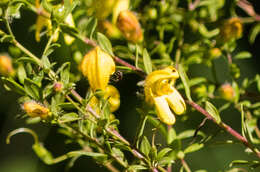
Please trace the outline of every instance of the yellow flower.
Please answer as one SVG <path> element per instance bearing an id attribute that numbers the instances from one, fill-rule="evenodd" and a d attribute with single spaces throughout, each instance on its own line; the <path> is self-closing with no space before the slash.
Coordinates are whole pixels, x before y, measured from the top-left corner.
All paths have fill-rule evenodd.
<path id="1" fill-rule="evenodd" d="M 47 27 L 48 30 L 51 30 L 51 20 L 47 18 L 40 15 L 37 17 L 36 24 L 35 38 L 38 43 L 40 40 L 40 36 L 41 38 L 40 34 L 43 28 L 46 27 Z"/>
<path id="2" fill-rule="evenodd" d="M 141 27 L 139 22 L 136 16 L 131 11 L 125 10 L 126 11 L 121 11 L 118 17 L 117 22 L 117 26 L 122 33 L 128 41 L 134 42 L 135 43 L 143 41 L 143 35 Z"/>
<path id="3" fill-rule="evenodd" d="M 237 39 L 241 37 L 242 36 L 243 28 L 241 21 L 239 18 L 234 18 L 236 17 L 232 18 L 228 20 L 226 20 L 221 28 L 220 35 L 220 39 L 221 39 L 225 42 L 229 41 L 233 39 Z"/>
<path id="4" fill-rule="evenodd" d="M 80 68 L 84 76 L 88 78 L 89 83 L 92 90 L 95 91 L 98 89 L 105 90 L 108 84 L 110 76 L 111 75 L 115 72 L 115 64 L 113 59 L 108 53 L 104 52 L 101 48 L 97 46 L 86 54 L 83 59 L 81 63 Z"/>
<path id="5" fill-rule="evenodd" d="M 49 109 L 42 105 L 33 101 L 28 101 L 30 102 L 25 102 L 22 106 L 25 112 L 31 117 L 42 117 L 40 118 L 44 119 L 51 115 L 50 111 L 49 110 Z"/>
<path id="6" fill-rule="evenodd" d="M 6 76 L 12 76 L 15 72 L 12 65 L 12 61 L 10 57 L 9 59 L 9 57 L 4 55 L 0 55 L 0 74 Z"/>
<path id="7" fill-rule="evenodd" d="M 159 118 L 162 122 L 167 124 L 172 126 L 175 122 L 175 117 L 173 113 L 173 112 L 178 115 L 184 113 L 186 109 L 186 105 L 182 97 L 179 93 L 174 87 L 174 84 L 177 78 L 179 78 L 179 75 L 177 71 L 174 67 L 168 67 L 161 70 L 158 70 L 153 72 L 148 75 L 145 81 L 145 88 L 144 86 L 145 96 L 146 102 L 150 104 L 151 105 L 155 105 L 156 110 Z"/>
<path id="8" fill-rule="evenodd" d="M 114 112 L 115 111 L 119 108 L 120 104 L 120 96 L 119 92 L 114 86 L 110 85 L 108 85 L 104 91 L 104 99 L 108 100 L 108 101 L 110 108 L 110 112 Z M 93 108 L 98 112 L 99 112 L 98 103 L 98 99 L 94 96 L 93 96 L 90 101 L 89 103 L 92 108 Z"/>

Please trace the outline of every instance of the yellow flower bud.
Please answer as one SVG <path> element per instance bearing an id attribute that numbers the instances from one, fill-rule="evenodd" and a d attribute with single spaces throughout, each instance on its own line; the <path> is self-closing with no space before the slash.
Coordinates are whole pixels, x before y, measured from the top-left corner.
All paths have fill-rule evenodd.
<path id="1" fill-rule="evenodd" d="M 107 53 L 102 50 L 97 46 L 86 54 L 83 59 L 81 63 L 80 68 L 84 76 L 88 78 L 89 83 L 92 90 L 95 91 L 98 89 L 105 90 L 108 84 L 110 76 L 111 75 L 115 72 L 115 64 L 113 58 Z"/>
<path id="2" fill-rule="evenodd" d="M 116 4 L 114 5 L 113 12 L 112 20 L 113 24 L 115 24 L 117 20 L 118 16 L 121 11 L 124 11 L 129 9 L 129 0 L 117 0 Z"/>
<path id="3" fill-rule="evenodd" d="M 15 72 L 12 65 L 12 61 L 10 57 L 9 59 L 9 57 L 4 55 L 0 55 L 0 74 L 6 76 L 12 76 Z"/>
<path id="4" fill-rule="evenodd" d="M 234 100 L 235 96 L 235 93 L 233 88 L 229 83 L 225 83 L 227 84 L 223 84 L 220 88 L 219 91 L 221 98 L 225 99 L 226 100 L 230 101 Z"/>
<path id="5" fill-rule="evenodd" d="M 145 98 L 146 102 L 152 105 L 154 104 L 159 118 L 162 122 L 167 124 L 172 126 L 175 122 L 175 117 L 173 113 L 179 115 L 184 113 L 186 109 L 186 105 L 185 102 L 182 97 L 179 93 L 174 87 L 174 84 L 177 78 L 179 78 L 179 75 L 177 71 L 174 67 L 168 67 L 161 70 L 158 70 L 153 72 L 148 75 L 145 81 L 145 85 L 144 89 L 145 93 Z"/>
<path id="6" fill-rule="evenodd" d="M 110 111 L 113 112 L 117 110 L 119 108 L 120 104 L 120 96 L 119 92 L 114 86 L 110 85 L 109 84 L 106 88 L 104 96 L 105 99 L 109 99 L 108 100 L 110 107 Z"/>
<path id="7" fill-rule="evenodd" d="M 213 48 L 209 50 L 209 54 L 210 58 L 216 58 L 220 56 L 221 56 L 222 53 L 220 49 L 218 48 Z"/>
<path id="8" fill-rule="evenodd" d="M 28 101 L 30 102 L 25 102 L 22 106 L 25 112 L 31 117 L 42 117 L 40 118 L 45 119 L 52 114 L 50 113 L 49 109 L 42 105 L 33 101 Z"/>
<path id="9" fill-rule="evenodd" d="M 104 19 L 110 15 L 116 2 L 116 0 L 95 0 L 93 3 L 93 7 L 94 7 L 93 9 L 95 13 L 95 16 L 99 19 Z"/>
<path id="10" fill-rule="evenodd" d="M 54 83 L 54 84 L 53 88 L 55 92 L 61 92 L 63 88 L 63 83 L 61 82 L 58 82 Z"/>
<path id="11" fill-rule="evenodd" d="M 99 24 L 98 26 L 99 30 L 105 34 L 110 38 L 113 38 L 118 39 L 122 36 L 120 30 L 116 27 L 117 26 L 113 24 L 108 21 L 104 20 L 100 21 L 99 20 Z"/>
<path id="12" fill-rule="evenodd" d="M 141 27 L 139 22 L 137 18 L 133 13 L 133 12 L 127 10 L 125 11 L 121 11 L 118 17 L 117 22 L 117 26 L 122 33 L 128 41 L 134 42 L 135 43 L 143 41 L 143 35 Z"/>
<path id="13" fill-rule="evenodd" d="M 233 39 L 237 39 L 241 37 L 242 36 L 243 28 L 241 21 L 239 18 L 232 18 L 230 19 L 225 21 L 222 27 L 221 28 L 220 35 L 220 39 L 225 42 L 229 41 Z"/>
<path id="14" fill-rule="evenodd" d="M 103 94 L 104 94 L 104 99 L 108 100 L 108 101 L 110 108 L 110 112 L 114 112 L 115 111 L 119 108 L 120 104 L 120 96 L 119 92 L 114 86 L 110 85 L 108 85 L 105 90 Z M 90 99 L 89 105 L 99 113 L 100 111 L 98 109 L 98 99 L 94 96 Z"/>

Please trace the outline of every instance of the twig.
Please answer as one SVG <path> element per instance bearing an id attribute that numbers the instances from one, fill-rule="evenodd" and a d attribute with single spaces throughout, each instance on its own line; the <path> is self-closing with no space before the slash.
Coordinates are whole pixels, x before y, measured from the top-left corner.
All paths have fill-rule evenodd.
<path id="1" fill-rule="evenodd" d="M 191 170 L 188 165 L 186 161 L 183 159 L 181 159 L 182 166 L 183 166 L 186 171 L 187 172 L 191 172 Z"/>
<path id="2" fill-rule="evenodd" d="M 195 109 L 200 112 L 210 120 L 217 124 L 219 126 L 227 132 L 238 140 L 242 143 L 247 147 L 251 149 L 256 155 L 259 159 L 260 157 L 260 152 L 249 143 L 247 139 L 240 134 L 228 125 L 223 122 L 218 123 L 207 111 L 200 106 L 194 102 L 187 100 L 186 99 L 186 103 L 190 105 Z"/>
<path id="3" fill-rule="evenodd" d="M 237 6 L 238 6 L 243 10 L 250 16 L 254 18 L 255 21 L 260 21 L 260 15 L 255 12 L 254 8 L 251 3 L 250 3 L 246 0 L 241 0 L 237 2 Z"/>

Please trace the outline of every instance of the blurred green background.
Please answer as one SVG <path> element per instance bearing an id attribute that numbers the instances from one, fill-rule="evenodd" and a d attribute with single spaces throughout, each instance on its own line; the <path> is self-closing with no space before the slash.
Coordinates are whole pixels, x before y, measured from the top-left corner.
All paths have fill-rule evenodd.
<path id="1" fill-rule="evenodd" d="M 40 140 L 44 142 L 46 147 L 52 152 L 55 157 L 63 154 L 72 149 L 75 145 L 64 144 L 65 137 L 57 133 L 57 128 L 54 126 L 51 127 L 45 124 L 26 125 L 23 119 L 16 118 L 16 115 L 23 111 L 17 101 L 18 97 L 16 94 L 5 91 L 0 83 L 0 172 L 56 172 L 65 170 L 68 161 L 63 162 L 56 165 L 48 166 L 42 163 L 33 152 L 31 148 L 33 141 L 32 136 L 25 134 L 18 134 L 11 139 L 11 144 L 7 145 L 5 141 L 8 132 L 20 127 L 27 127 L 35 130 L 38 135 Z M 211 172 L 227 169 L 230 162 L 235 159 L 239 159 L 254 160 L 255 156 L 245 153 L 245 146 L 238 144 L 223 145 L 208 146 L 197 152 L 188 155 L 186 159 L 191 169 L 195 170 L 202 169 L 206 169 Z M 139 120 L 139 116 L 135 109 L 139 105 L 140 101 L 135 93 L 141 90 L 136 85 L 141 78 L 133 74 L 127 74 L 117 84 L 121 94 L 121 107 L 115 114 L 120 120 L 120 131 L 128 140 L 133 141 Z M 238 48 L 252 52 L 253 56 L 251 59 L 238 61 L 238 64 L 241 70 L 241 79 L 246 76 L 251 78 L 260 71 L 259 65 L 260 61 L 259 57 L 260 53 L 260 37 L 258 37 L 253 45 L 250 45 L 246 36 L 249 33 L 250 25 L 246 25 L 244 29 L 244 37 L 238 41 Z M 26 11 L 22 11 L 22 19 L 13 21 L 14 33 L 17 37 L 18 41 L 23 40 L 24 46 L 31 50 L 37 55 L 41 52 L 46 40 L 40 42 L 42 44 L 36 44 L 33 32 L 26 32 L 25 28 L 29 28 L 36 20 L 35 15 Z M 188 111 L 190 118 L 184 123 L 179 117 L 175 126 L 177 132 L 187 129 L 196 129 L 201 122 L 203 118 L 201 114 Z M 107 170 L 97 164 L 89 158 L 81 157 L 69 171 L 105 171 Z M 240 113 L 233 109 L 229 109 L 222 112 L 221 115 L 222 119 L 236 130 L 240 132 Z M 215 140 L 222 141 L 220 140 L 231 139 L 229 135 L 223 132 L 219 132 L 219 128 L 209 120 L 202 129 L 206 133 L 217 133 Z M 197 76 L 209 72 L 209 69 L 200 65 L 195 65 L 193 70 L 192 76 Z M 225 67 L 220 60 L 216 61 L 218 73 L 225 71 Z M 7 52 L 8 45 L 4 44 L 0 44 L 0 53 Z M 83 88 L 86 81 L 81 81 L 76 88 Z M 151 129 L 148 125 L 146 133 L 149 135 Z M 67 56 L 63 58 L 61 55 L 63 61 L 69 60 Z M 174 166 L 178 167 L 180 162 L 176 162 Z M 160 137 L 157 137 L 157 143 L 160 143 Z M 57 51 L 68 51 L 63 49 Z M 216 104 L 221 103 L 216 100 Z M 220 79 L 224 76 L 219 75 Z"/>

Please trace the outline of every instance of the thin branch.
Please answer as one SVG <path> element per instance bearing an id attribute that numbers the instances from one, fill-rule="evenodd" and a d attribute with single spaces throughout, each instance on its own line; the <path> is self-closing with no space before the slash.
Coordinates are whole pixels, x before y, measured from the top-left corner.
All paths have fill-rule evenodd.
<path id="1" fill-rule="evenodd" d="M 252 4 L 246 0 L 241 0 L 237 2 L 237 6 L 238 6 L 243 10 L 250 16 L 253 17 L 255 21 L 260 21 L 260 15 L 256 13 Z"/>
<path id="2" fill-rule="evenodd" d="M 191 172 L 191 170 L 188 165 L 186 161 L 183 159 L 181 159 L 182 166 L 183 166 L 186 171 L 187 172 Z"/>
<path id="3" fill-rule="evenodd" d="M 200 112 L 210 120 L 217 124 L 219 126 L 227 132 L 238 140 L 242 143 L 247 147 L 251 149 L 256 155 L 259 159 L 260 157 L 260 152 L 249 143 L 247 139 L 240 134 L 228 125 L 223 122 L 218 123 L 207 111 L 200 106 L 194 102 L 187 100 L 186 99 L 186 103 L 190 105 L 195 109 Z"/>

